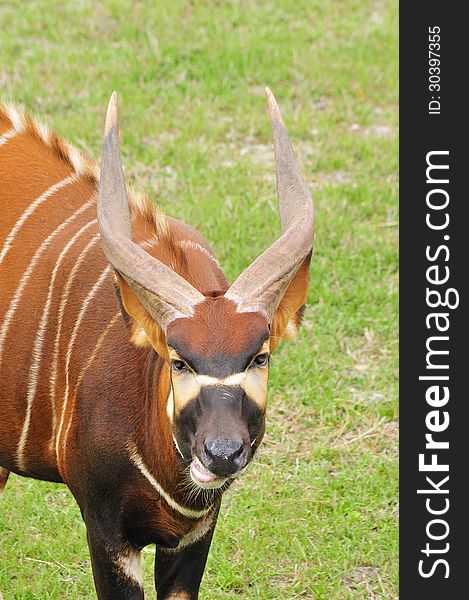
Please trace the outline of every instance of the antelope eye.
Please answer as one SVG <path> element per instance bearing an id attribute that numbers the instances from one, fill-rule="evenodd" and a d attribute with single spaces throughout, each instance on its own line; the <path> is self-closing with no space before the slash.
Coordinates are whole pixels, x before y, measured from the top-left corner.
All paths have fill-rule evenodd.
<path id="1" fill-rule="evenodd" d="M 269 358 L 269 354 L 267 353 L 257 355 L 254 359 L 253 364 L 259 367 L 262 367 L 267 365 Z"/>
<path id="2" fill-rule="evenodd" d="M 173 371 L 179 372 L 183 372 L 188 370 L 187 366 L 185 362 L 181 360 L 173 360 L 171 364 L 172 366 Z"/>

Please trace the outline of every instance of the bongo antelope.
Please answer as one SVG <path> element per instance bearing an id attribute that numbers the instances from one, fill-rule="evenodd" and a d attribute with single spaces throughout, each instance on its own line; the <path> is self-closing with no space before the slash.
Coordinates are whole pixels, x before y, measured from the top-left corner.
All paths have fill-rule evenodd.
<path id="1" fill-rule="evenodd" d="M 306 297 L 309 265 L 312 253 L 314 209 L 274 97 L 267 88 L 266 92 L 273 134 L 282 235 L 230 285 L 208 243 L 196 230 L 159 212 L 146 195 L 126 188 L 120 159 L 117 102 L 114 92 L 108 107 L 101 167 L 48 129 L 9 105 L 0 107 L 0 378 L 0 489 L 5 485 L 9 473 L 67 484 L 79 505 L 86 527 L 97 597 L 108 600 L 144 598 L 139 554 L 145 545 L 156 544 L 155 576 L 158 599 L 196 599 L 223 493 L 249 463 L 264 436 L 269 358 L 281 339 L 298 330 Z"/>

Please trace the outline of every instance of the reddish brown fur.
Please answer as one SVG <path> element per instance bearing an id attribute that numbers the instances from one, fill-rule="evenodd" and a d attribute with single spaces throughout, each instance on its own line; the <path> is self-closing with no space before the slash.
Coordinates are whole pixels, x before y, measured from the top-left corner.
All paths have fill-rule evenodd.
<path id="1" fill-rule="evenodd" d="M 257 342 L 267 328 L 267 323 L 264 317 L 259 313 L 245 312 L 237 312 L 236 304 L 220 296 L 207 299 L 196 307 L 193 317 L 189 319 L 178 319 L 171 324 L 168 329 L 168 338 L 175 336 L 188 352 L 205 356 L 220 354 L 231 355 L 237 354 L 244 348 L 250 347 Z"/>
<path id="2" fill-rule="evenodd" d="M 9 476 L 9 471 L 0 467 L 0 496 L 3 491 L 3 489 L 5 486 Z"/>
<path id="3" fill-rule="evenodd" d="M 0 136 L 1 136 L 5 133 L 11 129 L 11 122 L 7 115 L 3 112 L 1 106 L 0 109 Z"/>
<path id="4" fill-rule="evenodd" d="M 51 248 L 42 255 L 21 297 L 8 333 L 8 351 L 4 350 L 0 367 L 0 375 L 10 381 L 8 413 L 0 438 L 0 451 L 17 445 L 22 427 L 30 363 L 30 353 L 46 298 L 50 274 L 63 247 L 74 234 L 94 217 L 95 209 L 90 207 L 56 237 Z M 52 134 L 49 145 L 41 138 L 34 122 L 25 118 L 25 130 L 0 147 L 0 168 L 2 215 L 0 223 L 0 239 L 4 240 L 26 208 L 52 185 L 74 173 L 67 151 L 67 144 Z M 140 243 L 155 237 L 155 241 L 146 250 L 172 267 L 202 292 L 210 296 L 223 293 L 229 285 L 220 268 L 204 253 L 192 247 L 181 248 L 178 240 L 190 241 L 200 245 L 213 256 L 210 248 L 200 234 L 184 224 L 173 219 L 166 219 L 144 199 L 137 204 L 131 204 L 134 240 Z M 57 192 L 37 208 L 18 233 L 1 266 L 0 282 L 3 290 L 0 300 L 1 313 L 5 314 L 20 279 L 42 241 L 83 203 L 96 195 L 97 183 L 93 163 L 85 157 L 86 171 L 77 181 Z M 234 304 L 216 296 L 198 306 L 194 318 L 176 320 L 171 327 L 183 334 L 188 347 L 201 354 L 217 352 L 234 353 L 255 338 L 265 325 L 261 316 L 255 313 L 237 313 Z M 62 324 L 59 359 L 59 378 L 55 403 L 56 414 L 60 416 L 65 386 L 64 377 L 66 345 L 72 333 L 81 304 L 107 263 L 97 242 L 89 252 L 72 285 Z M 62 477 L 50 447 L 51 437 L 51 405 L 47 394 L 50 365 L 42 365 L 31 418 L 32 444 L 28 441 L 28 473 L 35 475 L 35 466 L 58 478 Z M 72 354 L 70 379 L 71 389 L 104 328 L 112 318 L 117 308 L 110 279 L 92 300 L 81 327 Z M 58 325 L 54 320 L 67 277 L 84 248 L 99 229 L 93 224 L 68 253 L 56 281 L 43 350 L 43 357 L 51 356 Z M 305 302 L 308 260 L 300 270 L 286 294 L 272 325 L 272 350 L 284 333 L 288 322 Z M 124 304 L 136 323 L 146 330 L 150 341 L 165 355 L 164 337 L 130 290 L 120 281 Z M 117 323 L 110 334 L 113 340 L 119 334 L 119 350 L 124 353 L 129 346 L 128 336 L 122 323 Z M 9 131 L 12 124 L 4 110 L 0 110 L 1 132 Z M 18 365 L 22 365 L 23 377 L 17 378 Z M 69 404 L 65 416 L 65 424 L 70 410 Z"/>
<path id="5" fill-rule="evenodd" d="M 190 501 L 182 485 L 166 407 L 170 384 L 168 364 L 159 357 L 167 358 L 166 338 L 124 280 L 110 272 L 96 288 L 97 281 L 108 266 L 97 237 L 96 208 L 98 169 L 92 161 L 52 134 L 44 139 L 38 124 L 22 116 L 23 130 L 0 146 L 0 244 L 7 250 L 0 265 L 0 341 L 0 377 L 6 384 L 0 389 L 0 466 L 0 487 L 5 484 L 9 470 L 35 478 L 66 482 L 77 499 L 86 521 L 94 508 L 86 490 L 94 476 L 98 481 L 102 472 L 111 482 L 115 471 L 116 501 L 123 510 L 147 515 L 141 531 L 154 530 L 166 538 L 178 538 L 188 533 L 198 523 L 171 508 L 129 460 L 129 444 L 136 443 L 149 471 L 178 504 L 198 510 L 205 507 L 203 498 Z M 237 313 L 235 304 L 220 296 L 229 286 L 207 243 L 198 232 L 178 221 L 162 216 L 145 195 L 129 192 L 133 239 L 159 260 L 170 266 L 208 298 L 196 308 L 194 318 L 175 320 L 167 333 L 176 333 L 188 349 L 202 355 L 218 353 L 233 354 L 255 342 L 266 328 L 266 320 L 258 313 Z M 295 320 L 306 296 L 307 260 L 288 289 L 272 325 L 272 350 L 285 332 L 289 319 Z M 25 210 L 52 186 L 73 175 L 75 179 L 51 194 L 18 226 Z M 0 136 L 8 134 L 14 124 L 7 109 L 0 107 Z M 116 281 L 125 312 L 122 319 L 114 288 Z M 75 235 L 75 243 L 63 252 Z M 49 245 L 43 243 L 51 235 Z"/>
<path id="6" fill-rule="evenodd" d="M 6 338 L 0 365 L 0 376 L 9 383 L 7 402 L 0 428 L 0 459 L 13 470 L 19 470 L 10 453 L 17 447 L 24 421 L 32 348 L 46 300 L 52 271 L 64 246 L 79 229 L 95 218 L 95 207 L 91 206 L 55 237 L 54 242 L 40 257 L 20 298 Z M 52 185 L 74 172 L 66 150 L 68 145 L 52 134 L 50 145 L 46 144 L 32 121 L 25 119 L 26 129 L 0 147 L 0 169 L 2 216 L 0 223 L 0 240 L 2 244 L 26 208 Z M 61 439 L 58 463 L 55 455 L 51 400 L 48 393 L 54 342 L 58 328 L 57 312 L 67 280 L 81 253 L 99 229 L 95 223 L 79 238 L 66 255 L 56 278 L 45 335 L 36 393 L 32 407 L 30 427 L 25 449 L 27 468 L 23 474 L 68 481 L 66 460 L 73 460 L 75 428 L 73 421 L 66 441 Z M 81 383 L 77 394 L 72 395 L 78 378 L 104 329 L 118 310 L 111 276 L 100 287 L 85 313 L 72 350 L 69 368 L 69 397 L 64 416 L 64 431 L 68 428 L 73 410 L 78 410 L 79 391 L 92 379 L 102 380 L 103 363 L 109 368 L 109 361 L 134 364 L 137 355 L 142 362 L 148 361 L 148 357 L 132 345 L 129 334 L 122 319 L 115 323 Z M 96 196 L 97 182 L 91 161 L 86 158 L 86 173 L 39 205 L 18 232 L 1 265 L 0 282 L 3 292 L 0 299 L 0 315 L 5 315 L 22 276 L 45 238 L 88 200 Z M 220 269 L 204 254 L 193 250 L 185 251 L 178 246 L 178 239 L 193 240 L 211 252 L 201 235 L 180 222 L 165 218 L 151 205 L 146 197 L 134 203 L 130 195 L 134 240 L 138 242 L 152 241 L 145 249 L 188 278 L 203 291 L 227 286 L 226 281 Z M 84 300 L 107 263 L 98 240 L 89 251 L 71 286 L 62 321 L 59 349 L 57 390 L 53 403 L 58 419 L 61 414 L 66 383 L 65 371 L 67 347 Z M 166 464 L 174 453 L 166 421 L 165 410 L 147 415 L 153 430 L 168 431 Z M 168 389 L 167 377 L 162 377 L 153 389 L 160 392 L 164 404 Z M 0 110 L 1 131 L 8 131 L 12 126 L 5 111 Z M 172 470 L 164 471 L 155 463 L 155 473 L 165 481 Z M 116 395 L 116 403 L 120 394 L 131 404 L 132 394 L 123 387 Z M 136 369 L 138 376 L 134 387 L 141 386 L 143 374 Z M 142 393 L 135 389 L 135 401 L 140 402 Z M 166 481 L 170 489 L 177 486 L 175 481 Z M 65 445 L 70 445 L 65 455 Z"/>

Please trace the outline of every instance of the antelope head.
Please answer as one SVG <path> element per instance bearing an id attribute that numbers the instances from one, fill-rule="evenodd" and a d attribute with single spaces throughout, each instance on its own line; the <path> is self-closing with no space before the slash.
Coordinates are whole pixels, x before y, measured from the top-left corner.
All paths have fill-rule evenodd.
<path id="1" fill-rule="evenodd" d="M 281 338 L 298 329 L 307 292 L 308 271 L 313 247 L 314 208 L 274 97 L 268 88 L 266 93 L 273 134 L 281 231 L 280 237 L 242 273 L 226 291 L 214 297 L 205 295 L 180 275 L 132 241 L 128 202 L 119 149 L 118 116 L 116 94 L 112 95 L 107 112 L 98 204 L 98 218 L 104 250 L 116 273 L 126 310 L 145 330 L 155 350 L 166 362 L 171 382 L 166 411 L 174 442 L 195 484 L 202 488 L 218 488 L 241 472 L 249 462 L 262 439 L 265 427 L 269 358 Z"/>

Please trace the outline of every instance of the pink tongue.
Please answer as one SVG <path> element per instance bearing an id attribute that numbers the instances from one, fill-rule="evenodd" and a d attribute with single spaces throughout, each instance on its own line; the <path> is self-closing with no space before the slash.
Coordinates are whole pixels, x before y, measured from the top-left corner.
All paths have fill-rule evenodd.
<path id="1" fill-rule="evenodd" d="M 216 476 L 205 469 L 205 468 L 201 463 L 198 458 L 194 458 L 191 465 L 191 473 L 194 479 L 202 483 L 208 483 L 214 481 L 216 478 Z"/>

